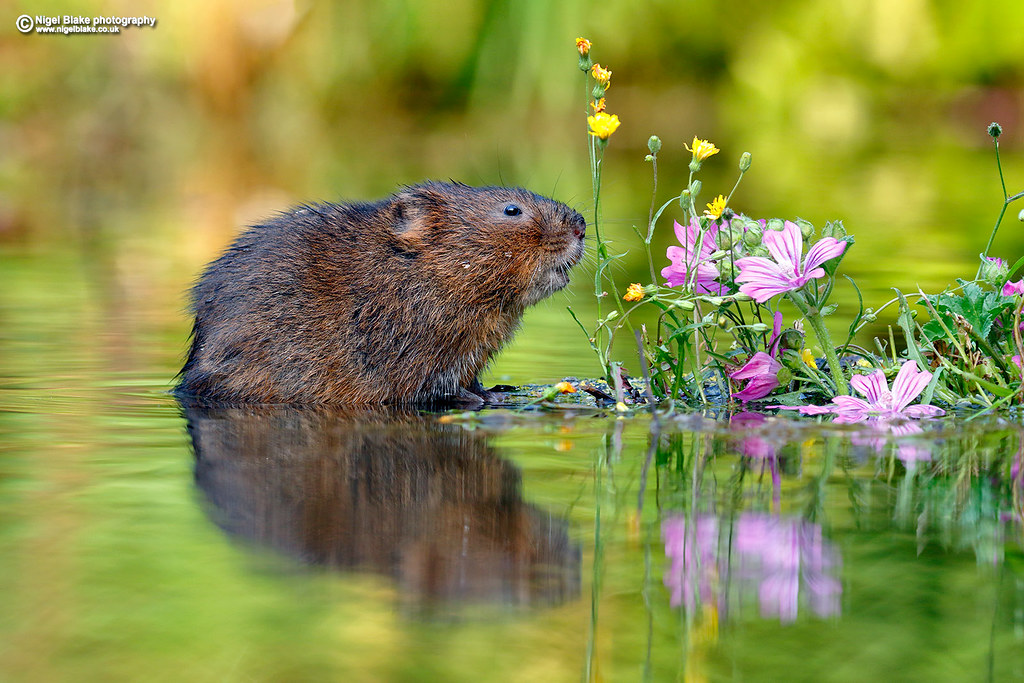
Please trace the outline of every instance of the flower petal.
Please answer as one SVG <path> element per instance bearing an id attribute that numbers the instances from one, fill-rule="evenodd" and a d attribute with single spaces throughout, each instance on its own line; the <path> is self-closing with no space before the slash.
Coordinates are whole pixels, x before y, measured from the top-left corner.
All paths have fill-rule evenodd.
<path id="1" fill-rule="evenodd" d="M 850 382 L 852 387 L 865 396 L 870 404 L 876 406 L 885 398 L 889 395 L 888 386 L 884 374 L 882 370 L 877 370 L 869 375 L 854 375 Z"/>
<path id="2" fill-rule="evenodd" d="M 768 374 L 774 375 L 782 368 L 782 364 L 763 351 L 753 354 L 743 367 L 729 374 L 730 378 L 736 380 L 749 379 L 758 376 Z"/>
<path id="3" fill-rule="evenodd" d="M 808 405 L 804 406 L 769 405 L 764 407 L 772 409 L 791 410 L 796 410 L 805 415 L 819 415 L 834 412 L 833 408 L 829 406 Z"/>
<path id="4" fill-rule="evenodd" d="M 945 411 L 943 409 L 930 405 L 913 405 L 903 409 L 902 413 L 907 416 L 913 418 L 919 418 L 940 416 L 945 415 Z"/>
<path id="5" fill-rule="evenodd" d="M 732 398 L 745 402 L 765 397 L 781 384 L 774 374 L 758 376 L 752 379 L 742 391 L 733 393 Z"/>
<path id="6" fill-rule="evenodd" d="M 760 303 L 765 302 L 774 295 L 792 290 L 801 285 L 794 283 L 791 277 L 784 273 L 778 264 L 764 257 L 746 257 L 736 260 L 736 266 L 741 270 L 734 280 L 738 283 L 743 283 L 740 288 L 741 293 L 751 296 Z"/>
<path id="7" fill-rule="evenodd" d="M 894 412 L 900 412 L 925 389 L 932 377 L 931 373 L 923 370 L 919 371 L 915 360 L 908 360 L 901 367 L 892 385 L 893 407 Z"/>
<path id="8" fill-rule="evenodd" d="M 740 293 L 751 297 L 759 303 L 765 303 L 774 296 L 791 291 L 796 288 L 787 281 L 782 281 L 774 284 L 750 283 L 741 285 L 739 289 Z"/>
<path id="9" fill-rule="evenodd" d="M 830 237 L 824 237 L 810 247 L 804 260 L 803 269 L 807 277 L 809 275 L 808 271 L 815 269 L 826 262 L 841 255 L 845 250 L 847 245 L 847 241 L 840 241 Z"/>
<path id="10" fill-rule="evenodd" d="M 862 420 L 868 418 L 873 408 L 873 406 L 866 401 L 857 397 L 849 396 L 837 396 L 832 399 L 833 404 L 835 405 L 834 412 L 845 421 L 849 422 Z"/>
<path id="11" fill-rule="evenodd" d="M 787 275 L 794 276 L 798 274 L 798 265 L 801 260 L 803 239 L 799 227 L 794 223 L 786 220 L 782 231 L 768 230 L 764 232 L 762 243 L 766 247 L 773 258 Z"/>

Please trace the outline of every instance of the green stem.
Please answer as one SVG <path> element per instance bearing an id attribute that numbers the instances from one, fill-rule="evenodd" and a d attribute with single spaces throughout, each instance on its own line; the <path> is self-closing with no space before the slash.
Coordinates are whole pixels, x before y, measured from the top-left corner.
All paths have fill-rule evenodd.
<path id="1" fill-rule="evenodd" d="M 657 172 L 657 155 L 652 153 L 653 183 L 652 196 L 649 214 L 647 238 L 645 241 L 645 248 L 649 266 L 652 284 L 657 284 L 658 280 L 655 270 L 650 244 L 654 229 L 654 211 L 656 202 L 658 177 Z"/>
<path id="2" fill-rule="evenodd" d="M 791 291 L 787 295 L 805 317 L 813 330 L 820 346 L 822 346 L 831 376 L 836 385 L 836 395 L 845 395 L 849 394 L 847 381 L 842 372 L 834 346 L 822 316 L 816 308 L 812 309 L 802 294 L 798 291 Z"/>
<path id="3" fill-rule="evenodd" d="M 997 139 L 993 139 L 998 171 L 1004 197 L 1004 201 L 999 214 L 982 255 L 983 258 L 988 256 L 990 250 L 1002 221 L 1005 215 L 1006 210 L 1010 203 L 1024 197 L 1024 192 L 1015 195 L 1011 197 L 1007 192 L 999 151 L 999 144 Z M 979 265 L 975 280 L 981 277 L 981 272 L 984 262 Z"/>

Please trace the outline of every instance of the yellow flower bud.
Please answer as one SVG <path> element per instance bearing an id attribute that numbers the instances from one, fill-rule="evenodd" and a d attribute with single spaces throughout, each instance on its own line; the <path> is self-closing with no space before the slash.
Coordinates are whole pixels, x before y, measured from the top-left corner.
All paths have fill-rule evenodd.
<path id="1" fill-rule="evenodd" d="M 627 301 L 634 302 L 642 300 L 645 295 L 644 288 L 638 283 L 631 283 L 622 299 Z"/>
<path id="2" fill-rule="evenodd" d="M 720 151 L 714 144 L 706 140 L 700 140 L 695 136 L 693 140 L 693 146 L 692 150 L 689 146 L 684 145 L 688 151 L 691 151 L 694 160 L 698 161 L 702 161 Z"/>
<path id="3" fill-rule="evenodd" d="M 604 112 L 599 112 L 587 118 L 590 130 L 590 134 L 595 136 L 602 140 L 607 140 L 616 130 L 620 124 L 619 118 L 615 115 L 610 115 Z"/>

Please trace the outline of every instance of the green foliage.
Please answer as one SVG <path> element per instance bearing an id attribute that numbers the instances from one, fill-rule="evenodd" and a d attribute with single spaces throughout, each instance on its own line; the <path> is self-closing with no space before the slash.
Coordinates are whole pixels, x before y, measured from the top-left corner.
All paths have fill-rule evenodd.
<path id="1" fill-rule="evenodd" d="M 981 336 L 992 342 L 998 342 L 1009 327 L 1003 316 L 1014 310 L 1015 300 L 992 290 L 987 291 L 977 284 L 960 280 L 961 294 L 944 293 L 926 297 L 942 319 L 942 324 L 937 320 L 932 320 L 921 327 L 930 342 L 944 338 L 946 334 L 945 330 L 958 328 L 958 316 L 962 320 Z M 1005 324 L 994 328 L 996 320 L 1000 320 Z"/>

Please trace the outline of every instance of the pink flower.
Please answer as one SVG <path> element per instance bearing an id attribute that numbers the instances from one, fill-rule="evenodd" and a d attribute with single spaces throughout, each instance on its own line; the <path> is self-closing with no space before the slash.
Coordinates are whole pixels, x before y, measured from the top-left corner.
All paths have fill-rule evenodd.
<path id="1" fill-rule="evenodd" d="M 1001 292 L 1003 296 L 1011 296 L 1024 294 L 1024 278 L 1023 278 L 1015 283 L 1008 281 L 1004 284 Z"/>
<path id="2" fill-rule="evenodd" d="M 741 284 L 739 291 L 754 298 L 759 303 L 763 303 L 775 295 L 798 289 L 809 281 L 825 276 L 825 271 L 819 266 L 843 253 L 847 243 L 830 237 L 824 237 L 811 246 L 802 262 L 803 239 L 799 226 L 786 220 L 782 231 L 766 230 L 762 239 L 772 258 L 754 256 L 738 259 L 735 264 L 741 271 L 735 281 Z"/>
<path id="3" fill-rule="evenodd" d="M 754 353 L 742 367 L 729 375 L 732 380 L 750 380 L 743 390 L 732 394 L 733 398 L 745 403 L 765 397 L 781 385 L 776 374 L 784 367 L 775 357 L 778 351 L 778 345 L 782 324 L 782 312 L 776 312 L 773 316 L 773 332 L 768 345 L 769 353 L 761 352 Z"/>
<path id="4" fill-rule="evenodd" d="M 693 283 L 693 292 L 698 293 L 722 294 L 724 286 L 716 281 L 720 274 L 716 266 L 708 261 L 709 256 L 718 249 L 716 238 L 719 227 L 712 223 L 706 230 L 702 230 L 698 221 L 694 217 L 685 229 L 678 222 L 674 223 L 675 233 L 682 247 L 669 246 L 666 254 L 672 263 L 661 271 L 662 276 L 666 278 L 666 284 L 671 287 L 683 285 L 687 283 L 689 273 L 695 269 L 696 273 Z M 698 240 L 700 244 L 699 252 L 697 248 Z"/>
<path id="5" fill-rule="evenodd" d="M 762 398 L 769 394 L 780 385 L 777 375 L 778 371 L 783 367 L 781 363 L 765 352 L 756 352 L 742 368 L 730 374 L 730 378 L 734 380 L 750 380 L 744 389 L 733 394 L 733 398 L 746 402 Z"/>
<path id="6" fill-rule="evenodd" d="M 917 368 L 916 360 L 908 360 L 901 367 L 890 390 L 881 369 L 869 375 L 855 375 L 851 380 L 851 386 L 865 397 L 865 399 L 852 396 L 838 396 L 832 399 L 833 406 L 802 406 L 798 408 L 783 406 L 770 406 L 785 409 L 797 409 L 803 414 L 813 415 L 831 412 L 837 415 L 836 422 L 860 422 L 865 420 L 882 421 L 940 416 L 945 412 L 938 407 L 927 405 L 908 405 L 926 388 L 933 374 Z"/>

